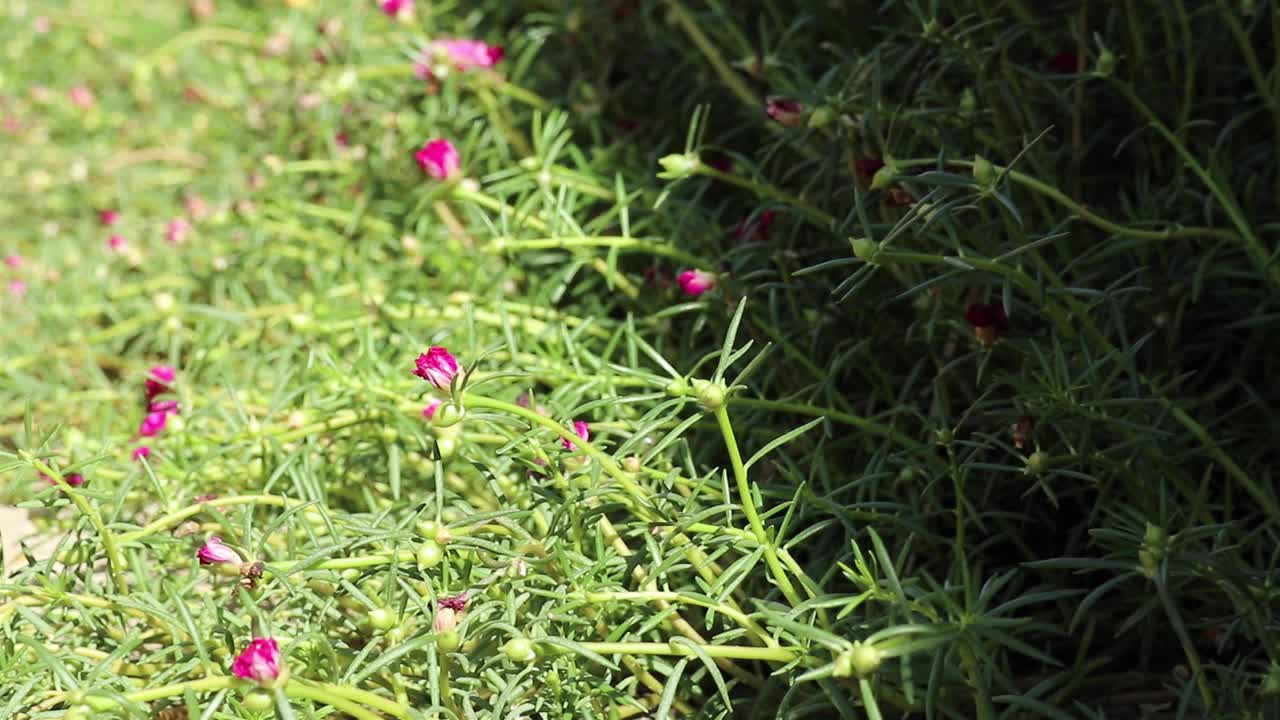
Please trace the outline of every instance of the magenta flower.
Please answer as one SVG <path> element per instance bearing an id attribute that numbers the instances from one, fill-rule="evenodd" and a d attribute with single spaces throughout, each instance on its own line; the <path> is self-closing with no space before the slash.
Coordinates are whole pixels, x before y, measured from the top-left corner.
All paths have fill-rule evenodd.
<path id="1" fill-rule="evenodd" d="M 584 441 L 588 441 L 590 438 L 589 426 L 587 422 L 579 420 L 573 422 L 573 429 L 576 435 Z M 562 444 L 565 450 L 573 450 L 576 446 L 570 439 L 562 437 Z"/>
<path id="2" fill-rule="evenodd" d="M 717 279 L 715 274 L 699 270 L 687 270 L 680 273 L 677 277 L 677 283 L 685 294 L 692 297 L 697 297 L 715 287 Z"/>
<path id="3" fill-rule="evenodd" d="M 230 564 L 240 564 L 244 561 L 235 550 L 223 543 L 218 536 L 210 536 L 197 552 L 197 557 L 201 565 Z"/>
<path id="4" fill-rule="evenodd" d="M 416 368 L 413 374 L 429 382 L 439 390 L 448 390 L 454 378 L 460 370 L 460 366 L 452 354 L 445 348 L 441 346 L 431 346 L 425 354 L 420 354 L 416 360 Z"/>
<path id="5" fill-rule="evenodd" d="M 387 15 L 394 18 L 399 16 L 403 13 L 405 14 L 412 13 L 414 6 L 413 0 L 384 0 L 381 5 L 382 11 Z"/>
<path id="6" fill-rule="evenodd" d="M 178 403 L 173 400 L 167 400 L 165 401 L 159 401 L 150 403 L 148 407 L 148 412 L 160 412 L 178 414 Z"/>
<path id="7" fill-rule="evenodd" d="M 145 383 L 145 390 L 148 403 L 158 395 L 171 390 L 171 384 L 176 380 L 176 370 L 172 366 L 164 365 L 152 367 Z"/>
<path id="8" fill-rule="evenodd" d="M 4 262 L 7 267 L 16 269 L 21 267 L 24 262 L 22 257 L 16 253 L 7 255 L 4 259 Z"/>
<path id="9" fill-rule="evenodd" d="M 98 212 L 99 221 L 102 226 L 107 227 L 113 226 L 119 221 L 119 212 L 113 209 L 103 209 Z"/>
<path id="10" fill-rule="evenodd" d="M 458 611 L 465 610 L 470 596 L 470 592 L 464 592 L 458 595 L 448 598 L 438 598 L 437 603 L 439 607 L 452 609 Z"/>
<path id="11" fill-rule="evenodd" d="M 254 638 L 244 651 L 235 658 L 232 667 L 233 674 L 242 679 L 249 680 L 262 684 L 267 684 L 274 681 L 279 677 L 281 670 L 281 656 L 277 642 L 272 638 Z"/>
<path id="12" fill-rule="evenodd" d="M 73 104 L 83 109 L 87 109 L 93 107 L 96 103 L 96 99 L 91 89 L 83 85 L 77 85 L 69 89 L 69 96 Z"/>
<path id="13" fill-rule="evenodd" d="M 440 39 L 430 43 L 428 47 L 429 61 L 432 56 L 448 62 L 457 70 L 464 72 L 473 68 L 491 68 L 505 56 L 502 47 L 489 45 L 483 41 L 471 39 Z M 431 77 L 430 68 L 421 64 L 417 68 L 418 75 L 425 78 Z"/>
<path id="14" fill-rule="evenodd" d="M 167 422 L 168 413 L 163 411 L 148 412 L 141 423 L 138 432 L 141 437 L 153 437 L 159 434 L 164 428 Z"/>
<path id="15" fill-rule="evenodd" d="M 804 110 L 804 106 L 798 101 L 780 98 L 770 98 L 767 103 L 766 112 L 770 118 L 787 127 L 795 127 L 801 123 Z"/>
<path id="16" fill-rule="evenodd" d="M 125 239 L 122 235 L 116 234 L 112 234 L 108 239 L 108 244 L 110 249 L 118 252 L 124 250 L 127 244 Z"/>
<path id="17" fill-rule="evenodd" d="M 448 140 L 436 139 L 428 142 L 415 154 L 415 159 L 424 172 L 434 179 L 440 180 L 449 179 L 460 172 L 460 156 L 457 150 Z"/>
<path id="18" fill-rule="evenodd" d="M 136 448 L 132 453 L 132 460 L 139 461 L 145 459 L 149 459 L 151 455 L 151 449 L 147 446 L 143 445 Z"/>
<path id="19" fill-rule="evenodd" d="M 431 420 L 436 412 L 443 403 L 437 398 L 431 398 L 423 409 L 422 414 L 423 418 L 427 420 Z"/>
<path id="20" fill-rule="evenodd" d="M 168 223 L 166 231 L 166 240 L 173 245 L 184 241 L 191 226 L 184 218 L 174 218 Z"/>
<path id="21" fill-rule="evenodd" d="M 437 607 L 434 618 L 434 628 L 437 633 L 447 632 L 455 629 L 460 615 L 465 611 L 469 597 L 469 593 L 465 592 L 459 595 L 449 598 L 441 598 L 437 600 Z"/>

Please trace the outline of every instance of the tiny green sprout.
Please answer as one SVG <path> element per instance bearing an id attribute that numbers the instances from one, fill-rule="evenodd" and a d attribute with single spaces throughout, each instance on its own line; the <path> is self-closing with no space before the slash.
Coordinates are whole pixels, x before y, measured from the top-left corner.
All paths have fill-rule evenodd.
<path id="1" fill-rule="evenodd" d="M 665 171 L 657 174 L 659 178 L 670 180 L 676 180 L 688 178 L 695 174 L 701 164 L 700 158 L 697 153 L 692 152 L 683 154 L 673 154 L 665 156 L 658 161 Z"/>
<path id="2" fill-rule="evenodd" d="M 1097 61 L 1096 68 L 1097 74 L 1103 77 L 1108 77 L 1112 75 L 1114 71 L 1117 59 L 1113 52 L 1108 49 L 1104 49 L 1100 54 Z"/>
<path id="3" fill-rule="evenodd" d="M 536 653 L 532 641 L 527 638 L 517 637 L 508 641 L 503 647 L 503 651 L 507 658 L 513 662 L 522 663 L 532 663 L 536 658 Z"/>
<path id="4" fill-rule="evenodd" d="M 873 265 L 879 265 L 880 245 L 871 239 L 862 237 L 848 239 L 855 256 L 867 263 Z"/>

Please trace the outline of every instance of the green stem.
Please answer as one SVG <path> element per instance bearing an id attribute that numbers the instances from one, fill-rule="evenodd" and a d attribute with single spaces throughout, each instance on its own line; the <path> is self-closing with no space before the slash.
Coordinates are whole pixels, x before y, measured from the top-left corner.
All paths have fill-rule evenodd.
<path id="1" fill-rule="evenodd" d="M 740 98 L 744 104 L 756 108 L 763 108 L 763 101 L 723 58 L 719 50 L 703 32 L 698 22 L 679 0 L 666 0 L 671 15 L 689 38 L 711 65 L 713 70 L 727 88 Z"/>
<path id="2" fill-rule="evenodd" d="M 127 594 L 128 586 L 124 573 L 125 567 L 116 538 L 108 529 L 96 507 L 66 481 L 61 473 L 38 459 L 31 458 L 31 465 L 41 473 L 53 479 L 55 483 L 85 517 L 87 517 L 101 538 L 107 555 L 109 571 L 119 594 Z"/>
<path id="3" fill-rule="evenodd" d="M 625 252 L 641 252 L 669 258 L 693 267 L 707 267 L 709 263 L 668 243 L 659 242 L 657 238 L 634 238 L 614 236 L 592 236 L 570 237 L 566 236 L 534 239 L 517 239 L 502 237 L 492 240 L 485 249 L 492 252 L 545 249 L 565 249 L 584 247 L 600 247 L 615 248 Z"/>
<path id="4" fill-rule="evenodd" d="M 751 529 L 762 548 L 766 563 L 776 584 L 793 607 L 797 606 L 803 602 L 791 582 L 789 577 L 779 561 L 776 550 L 760 518 L 749 483 L 746 469 L 743 463 L 726 406 L 722 405 L 714 410 L 714 413 L 728 451 L 732 468 L 744 511 Z"/>
<path id="5" fill-rule="evenodd" d="M 135 542 L 150 535 L 170 529 L 185 520 L 201 512 L 204 507 L 225 507 L 239 505 L 256 505 L 288 507 L 290 501 L 285 497 L 273 495 L 243 495 L 217 498 L 188 506 L 166 514 L 137 530 L 121 534 L 118 538 L 121 543 Z M 301 501 L 292 501 L 296 504 L 302 504 Z"/>
<path id="6" fill-rule="evenodd" d="M 618 655 L 622 654 L 671 656 L 682 657 L 696 657 L 697 653 L 689 646 L 677 643 L 641 642 L 582 642 L 577 644 L 601 655 Z M 791 662 L 803 654 L 798 650 L 780 647 L 753 647 L 710 644 L 698 646 L 704 653 L 713 658 L 752 660 L 786 663 Z"/>
<path id="7" fill-rule="evenodd" d="M 603 591 L 579 593 L 576 595 L 586 601 L 595 604 L 632 601 L 641 602 L 654 602 L 683 603 L 711 609 L 728 617 L 753 633 L 768 647 L 778 647 L 777 641 L 748 615 L 736 608 L 712 600 L 695 597 L 672 591 L 658 591 Z"/>
<path id="8" fill-rule="evenodd" d="M 836 219 L 830 214 L 802 199 L 771 186 L 739 175 L 724 172 L 700 162 L 695 167 L 696 173 L 748 190 L 763 198 L 771 199 L 795 208 L 803 213 L 807 218 L 821 229 L 830 230 L 836 225 Z"/>

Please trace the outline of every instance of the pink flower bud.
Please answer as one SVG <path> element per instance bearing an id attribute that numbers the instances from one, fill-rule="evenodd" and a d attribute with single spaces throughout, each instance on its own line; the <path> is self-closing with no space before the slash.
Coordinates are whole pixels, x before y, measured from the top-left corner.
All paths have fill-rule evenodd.
<path id="1" fill-rule="evenodd" d="M 112 209 L 104 209 L 99 211 L 98 215 L 100 224 L 105 227 L 110 227 L 115 225 L 119 220 L 119 212 Z"/>
<path id="2" fill-rule="evenodd" d="M 501 47 L 489 45 L 482 41 L 471 39 L 442 39 L 431 42 L 428 50 L 433 56 L 446 60 L 461 72 L 474 68 L 491 68 L 504 57 L 504 52 Z"/>
<path id="3" fill-rule="evenodd" d="M 143 437 L 153 437 L 159 434 L 164 428 L 167 422 L 167 413 L 163 411 L 148 412 L 139 426 L 138 434 Z"/>
<path id="4" fill-rule="evenodd" d="M 73 86 L 69 91 L 69 96 L 73 104 L 83 109 L 87 109 L 93 107 L 96 103 L 96 99 L 93 93 L 87 86 L 81 85 Z"/>
<path id="5" fill-rule="evenodd" d="M 780 124 L 789 127 L 794 127 L 800 124 L 805 107 L 797 101 L 779 98 L 773 98 L 768 100 L 766 111 L 768 116 Z"/>
<path id="6" fill-rule="evenodd" d="M 438 180 L 449 179 L 460 172 L 460 156 L 457 150 L 448 140 L 436 139 L 428 142 L 420 150 L 415 153 L 415 158 L 420 167 L 431 177 Z"/>
<path id="7" fill-rule="evenodd" d="M 184 241 L 190 228 L 190 224 L 184 218 L 174 218 L 168 223 L 166 231 L 166 240 L 173 245 Z"/>
<path id="8" fill-rule="evenodd" d="M 434 632 L 441 633 L 456 629 L 458 612 L 449 607 L 441 605 L 436 611 L 434 617 Z"/>
<path id="9" fill-rule="evenodd" d="M 112 234 L 108 239 L 108 244 L 110 249 L 117 252 L 123 251 L 127 245 L 125 238 L 118 234 Z"/>
<path id="10" fill-rule="evenodd" d="M 431 346 L 426 353 L 419 355 L 416 361 L 416 368 L 413 374 L 429 382 L 439 390 L 448 390 L 453 379 L 459 372 L 460 366 L 452 354 L 445 348 L 441 346 Z"/>
<path id="11" fill-rule="evenodd" d="M 244 561 L 235 550 L 223 543 L 219 537 L 212 536 L 197 550 L 197 557 L 201 565 L 226 564 L 240 564 Z"/>
<path id="12" fill-rule="evenodd" d="M 18 279 L 13 279 L 8 284 L 8 291 L 13 298 L 21 300 L 25 296 L 28 290 L 28 286 L 25 281 Z"/>
<path id="13" fill-rule="evenodd" d="M 6 266 L 16 269 L 21 267 L 23 264 L 23 258 L 17 254 L 10 254 L 5 257 L 4 261 Z"/>
<path id="14" fill-rule="evenodd" d="M 423 409 L 422 414 L 423 418 L 427 420 L 431 420 L 443 402 L 437 398 L 431 398 Z"/>
<path id="15" fill-rule="evenodd" d="M 176 378 L 176 371 L 172 366 L 160 365 L 152 368 L 145 383 L 145 390 L 148 403 L 158 395 L 171 390 L 171 385 Z"/>
<path id="16" fill-rule="evenodd" d="M 680 273 L 677 277 L 677 283 L 685 294 L 692 297 L 697 297 L 715 287 L 717 279 L 715 274 L 699 270 L 687 270 Z"/>
<path id="17" fill-rule="evenodd" d="M 573 422 L 573 429 L 576 435 L 584 441 L 588 441 L 590 438 L 589 426 L 587 422 L 579 420 Z M 562 437 L 562 444 L 565 450 L 573 450 L 576 446 L 571 440 Z"/>
<path id="18" fill-rule="evenodd" d="M 262 684 L 267 684 L 276 680 L 280 676 L 282 659 L 276 639 L 271 638 L 255 638 L 235 659 L 231 670 L 235 676 Z"/>
<path id="19" fill-rule="evenodd" d="M 136 448 L 132 453 L 132 460 L 139 461 L 145 459 L 149 459 L 151 455 L 151 449 L 147 446 L 143 445 Z"/>

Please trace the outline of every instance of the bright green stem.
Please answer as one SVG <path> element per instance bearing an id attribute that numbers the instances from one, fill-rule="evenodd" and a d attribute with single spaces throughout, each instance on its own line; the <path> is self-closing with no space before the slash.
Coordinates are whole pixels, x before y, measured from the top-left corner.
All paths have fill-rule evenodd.
<path id="1" fill-rule="evenodd" d="M 453 189 L 453 198 L 468 201 L 495 212 L 521 225 L 525 225 L 533 229 L 545 232 L 549 229 L 547 223 L 532 214 L 524 213 L 496 198 L 481 191 L 465 189 L 459 185 Z"/>
<path id="2" fill-rule="evenodd" d="M 601 655 L 654 655 L 684 657 L 697 657 L 697 652 L 687 645 L 678 643 L 638 642 L 582 642 L 577 644 Z M 783 663 L 791 662 L 802 655 L 801 651 L 780 647 L 752 647 L 710 644 L 698 646 L 707 655 L 713 658 L 756 660 Z"/>
<path id="3" fill-rule="evenodd" d="M 778 587 L 793 607 L 800 605 L 803 601 L 796 591 L 778 558 L 776 549 L 768 535 L 756 507 L 749 483 L 746 469 L 743 463 L 726 406 L 722 405 L 714 411 L 715 416 L 726 445 L 742 505 L 750 527 L 762 549 L 766 563 Z"/>
<path id="4" fill-rule="evenodd" d="M 88 518 L 102 539 L 107 556 L 110 574 L 120 594 L 128 594 L 128 585 L 124 574 L 125 566 L 116 538 L 108 529 L 96 507 L 66 481 L 62 474 L 40 460 L 32 458 L 31 464 L 41 473 L 53 479 L 56 484 L 84 516 Z"/>
<path id="5" fill-rule="evenodd" d="M 150 535 L 170 529 L 185 520 L 201 512 L 204 507 L 223 507 L 239 505 L 255 505 L 288 507 L 290 501 L 285 497 L 273 495 L 241 495 L 215 499 L 191 505 L 166 514 L 137 530 L 121 534 L 117 539 L 122 543 L 135 542 Z M 296 504 L 301 504 L 301 501 L 292 501 Z"/>
<path id="6" fill-rule="evenodd" d="M 579 593 L 578 596 L 591 603 L 596 604 L 631 601 L 636 602 L 661 602 L 690 604 L 714 610 L 728 617 L 752 632 L 768 647 L 778 647 L 777 641 L 749 616 L 736 608 L 725 604 L 672 591 L 658 591 L 603 591 Z"/>
<path id="7" fill-rule="evenodd" d="M 582 236 L 580 237 L 555 237 L 532 239 L 497 238 L 487 245 L 486 249 L 493 252 L 546 249 L 567 249 L 585 247 L 600 247 L 615 248 L 623 252 L 645 253 L 665 257 L 693 267 L 707 267 L 709 263 L 668 243 L 659 242 L 657 238 L 635 238 L 612 236 Z"/>

